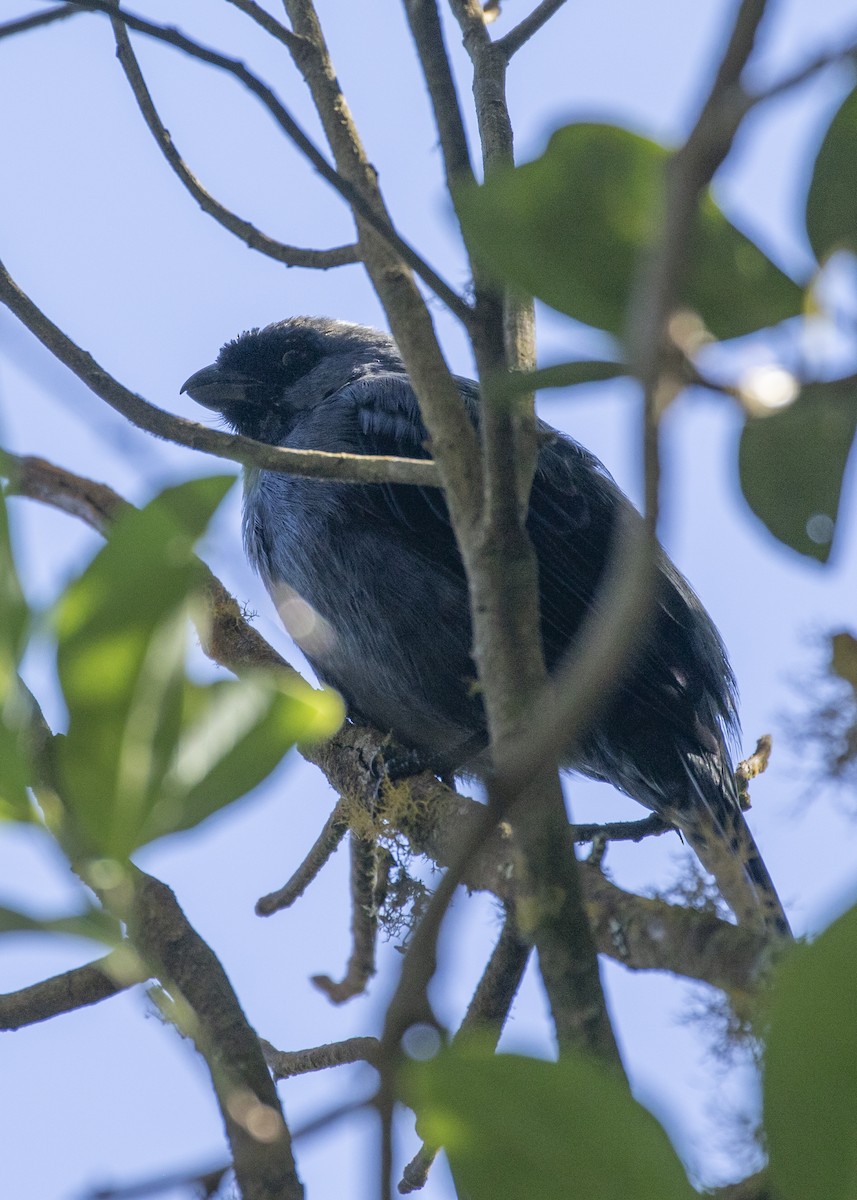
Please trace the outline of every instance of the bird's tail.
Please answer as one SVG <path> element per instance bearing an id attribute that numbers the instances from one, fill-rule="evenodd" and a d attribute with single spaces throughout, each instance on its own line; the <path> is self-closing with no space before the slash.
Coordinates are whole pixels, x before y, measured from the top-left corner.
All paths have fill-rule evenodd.
<path id="1" fill-rule="evenodd" d="M 714 878 L 722 895 L 741 924 L 761 926 L 782 937 L 791 938 L 791 930 L 778 894 L 742 812 L 729 763 L 724 754 L 713 772 L 710 760 L 702 764 L 694 761 L 694 756 L 681 759 L 693 790 L 695 803 L 682 811 L 677 823 L 704 867 Z"/>

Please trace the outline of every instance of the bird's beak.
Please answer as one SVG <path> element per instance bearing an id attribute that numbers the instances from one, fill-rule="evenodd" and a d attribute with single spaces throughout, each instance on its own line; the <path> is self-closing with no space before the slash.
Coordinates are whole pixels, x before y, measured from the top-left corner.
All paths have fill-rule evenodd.
<path id="1" fill-rule="evenodd" d="M 235 405 L 246 404 L 250 399 L 249 393 L 255 381 L 236 371 L 225 370 L 213 364 L 201 369 L 186 380 L 180 391 L 189 395 L 194 401 L 203 406 L 216 411 L 222 411 Z"/>

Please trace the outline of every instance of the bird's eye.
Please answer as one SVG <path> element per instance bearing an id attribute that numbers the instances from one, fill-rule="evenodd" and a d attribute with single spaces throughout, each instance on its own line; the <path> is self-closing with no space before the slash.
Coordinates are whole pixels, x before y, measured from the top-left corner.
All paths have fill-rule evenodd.
<path id="1" fill-rule="evenodd" d="M 296 381 L 309 372 L 322 357 L 322 352 L 319 346 L 311 342 L 302 342 L 287 349 L 281 354 L 281 366 L 288 381 Z"/>

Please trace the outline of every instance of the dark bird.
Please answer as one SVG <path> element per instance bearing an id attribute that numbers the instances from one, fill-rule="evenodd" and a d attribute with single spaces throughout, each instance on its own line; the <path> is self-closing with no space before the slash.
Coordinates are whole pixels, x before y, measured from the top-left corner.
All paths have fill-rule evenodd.
<path id="1" fill-rule="evenodd" d="M 321 679 L 341 691 L 351 716 L 364 719 L 434 761 L 467 771 L 473 747 L 485 733 L 485 715 L 475 680 L 466 579 L 442 491 L 414 486 L 323 482 L 250 468 L 245 473 L 244 538 L 247 554 L 271 594 L 285 624 Z M 611 784 L 680 828 L 739 919 L 788 934 L 786 915 L 740 809 L 727 742 L 738 737 L 735 683 L 719 633 L 684 578 L 660 550 L 656 604 L 638 656 L 567 764 L 580 773 Z M 335 320 L 296 317 L 245 333 L 222 348 L 215 363 L 193 374 L 181 389 L 242 434 L 273 445 L 338 452 L 427 458 L 428 437 L 405 366 L 390 336 L 376 330 Z M 591 606 L 609 554 L 614 526 L 632 508 L 598 460 L 581 446 L 540 421 L 541 442 L 527 525 L 538 560 L 542 640 L 548 670 L 556 667 Z M 475 423 L 480 400 L 476 383 L 457 376 L 458 392 Z"/>

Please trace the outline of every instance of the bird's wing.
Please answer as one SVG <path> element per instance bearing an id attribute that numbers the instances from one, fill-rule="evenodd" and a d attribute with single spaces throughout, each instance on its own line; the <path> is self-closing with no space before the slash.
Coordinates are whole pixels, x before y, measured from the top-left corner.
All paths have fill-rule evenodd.
<path id="1" fill-rule="evenodd" d="M 617 505 L 628 505 L 595 457 L 540 421 L 540 434 L 543 440 L 531 500 L 528 526 L 540 563 L 544 633 L 549 664 L 560 654 L 586 607 L 591 603 L 609 546 L 611 526 L 617 516 Z M 354 405 L 361 453 L 422 458 L 430 457 L 429 436 L 421 418 L 415 393 L 405 374 L 373 373 L 349 384 L 337 393 L 336 404 Z M 394 519 L 399 531 L 428 558 L 461 576 L 463 572 L 445 499 L 440 489 L 391 484 L 360 488 L 359 505 L 385 520 Z M 456 376 L 456 383 L 470 419 L 478 425 L 478 387 L 473 381 Z"/>

